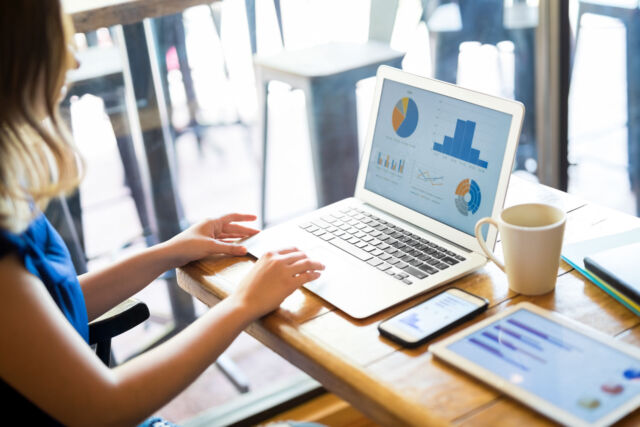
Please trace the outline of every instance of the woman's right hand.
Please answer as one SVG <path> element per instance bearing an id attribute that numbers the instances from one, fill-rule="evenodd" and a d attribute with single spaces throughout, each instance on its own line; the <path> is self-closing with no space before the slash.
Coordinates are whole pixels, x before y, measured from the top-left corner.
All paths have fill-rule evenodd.
<path id="1" fill-rule="evenodd" d="M 260 317 L 278 308 L 282 301 L 295 290 L 304 284 L 320 277 L 320 271 L 326 267 L 319 262 L 313 261 L 295 247 L 274 252 L 268 252 L 259 259 L 249 273 L 242 281 L 236 291 L 231 295 L 244 309 L 249 310 L 254 318 Z"/>

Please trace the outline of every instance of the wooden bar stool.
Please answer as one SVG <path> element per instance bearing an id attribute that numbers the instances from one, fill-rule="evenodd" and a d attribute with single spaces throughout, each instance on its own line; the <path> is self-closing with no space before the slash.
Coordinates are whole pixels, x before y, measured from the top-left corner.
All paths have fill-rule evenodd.
<path id="1" fill-rule="evenodd" d="M 318 204 L 322 206 L 353 195 L 359 162 L 357 124 L 356 85 L 359 80 L 374 76 L 380 65 L 400 67 L 404 54 L 390 48 L 389 43 L 393 29 L 398 0 L 372 0 L 370 18 L 369 40 L 365 43 L 330 43 L 294 51 L 285 50 L 277 54 L 267 56 L 255 55 L 254 59 L 262 121 L 261 128 L 263 147 L 261 186 L 261 221 L 265 224 L 268 129 L 268 83 L 274 80 L 280 81 L 304 92 L 306 99 L 306 109 Z M 255 0 L 245 0 L 252 50 L 256 54 L 255 15 Z M 279 0 L 275 0 L 279 27 L 282 29 Z"/>

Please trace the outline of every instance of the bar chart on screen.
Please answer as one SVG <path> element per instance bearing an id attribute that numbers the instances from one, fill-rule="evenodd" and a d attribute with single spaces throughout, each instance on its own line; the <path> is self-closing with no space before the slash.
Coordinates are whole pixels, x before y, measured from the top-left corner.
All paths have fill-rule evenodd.
<path id="1" fill-rule="evenodd" d="M 434 142 L 433 146 L 433 150 L 450 156 L 472 164 L 486 169 L 488 165 L 487 161 L 480 159 L 480 151 L 472 147 L 473 138 L 476 128 L 476 121 L 457 119 L 456 125 L 453 137 L 445 135 L 442 143 Z"/>
<path id="2" fill-rule="evenodd" d="M 394 172 L 401 175 L 404 171 L 405 167 L 405 159 L 397 159 L 388 154 L 383 154 L 382 152 L 378 152 L 376 163 L 378 167 L 386 169 L 388 171 Z"/>

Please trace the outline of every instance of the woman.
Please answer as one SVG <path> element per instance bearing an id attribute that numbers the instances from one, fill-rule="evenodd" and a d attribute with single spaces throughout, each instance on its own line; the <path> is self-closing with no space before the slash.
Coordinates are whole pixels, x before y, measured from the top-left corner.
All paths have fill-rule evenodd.
<path id="1" fill-rule="evenodd" d="M 41 212 L 51 197 L 77 187 L 81 173 L 75 151 L 65 138 L 56 112 L 67 69 L 77 65 L 67 49 L 73 33 L 58 0 L 22 0 L 17 2 L 0 2 L 0 217 L 0 325 L 0 389 L 4 398 L 5 418 L 12 412 L 23 423 L 79 425 L 133 425 L 143 420 L 170 400 L 197 378 L 250 322 L 277 308 L 283 299 L 304 283 L 316 279 L 324 267 L 293 248 L 266 255 L 260 259 L 235 292 L 172 339 L 152 350 L 114 369 L 106 368 L 87 345 L 87 323 L 141 289 L 163 272 L 209 255 L 218 253 L 244 255 L 246 248 L 222 240 L 253 235 L 258 231 L 235 223 L 254 220 L 255 216 L 235 214 L 197 224 L 169 240 L 108 268 L 77 277 L 63 243 Z"/>

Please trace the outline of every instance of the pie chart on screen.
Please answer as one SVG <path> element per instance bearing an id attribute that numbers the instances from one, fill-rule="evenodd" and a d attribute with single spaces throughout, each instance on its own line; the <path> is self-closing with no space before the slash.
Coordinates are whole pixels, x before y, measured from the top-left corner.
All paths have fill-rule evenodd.
<path id="1" fill-rule="evenodd" d="M 416 103 L 410 97 L 405 97 L 398 101 L 393 110 L 392 119 L 392 125 L 397 135 L 403 138 L 409 137 L 415 130 L 418 122 L 418 111 Z"/>

